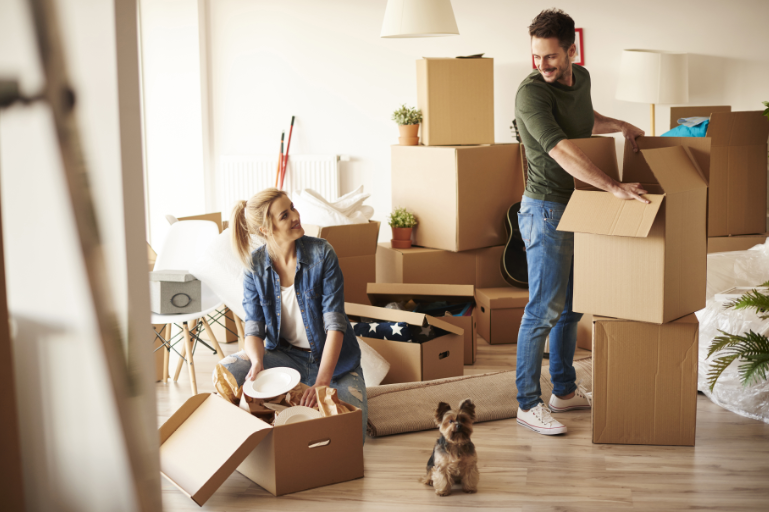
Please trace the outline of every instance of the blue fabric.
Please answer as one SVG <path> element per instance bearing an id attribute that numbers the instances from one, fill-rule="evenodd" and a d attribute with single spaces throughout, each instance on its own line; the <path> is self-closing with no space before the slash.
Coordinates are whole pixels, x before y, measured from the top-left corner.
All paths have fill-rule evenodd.
<path id="1" fill-rule="evenodd" d="M 275 350 L 265 350 L 263 365 L 265 369 L 280 367 L 289 367 L 299 371 L 301 382 L 309 386 L 314 385 L 318 373 L 319 365 L 313 354 L 280 344 Z M 365 444 L 367 421 L 367 401 L 366 388 L 362 368 L 360 366 L 338 378 L 332 379 L 330 386 L 336 389 L 340 400 L 361 409 L 363 417 L 363 440 Z M 251 363 L 244 351 L 235 354 L 234 361 L 230 358 L 225 359 L 232 362 L 223 366 L 235 377 L 238 387 L 243 385 L 246 377 L 251 367 Z"/>
<path id="2" fill-rule="evenodd" d="M 521 409 L 528 410 L 536 406 L 541 400 L 540 376 L 546 338 L 550 335 L 550 372 L 556 396 L 564 396 L 575 390 L 576 371 L 573 366 L 573 358 L 576 347 L 577 325 L 583 314 L 572 312 L 574 235 L 570 232 L 561 232 L 556 230 L 566 205 L 559 203 L 532 199 L 524 196 L 518 216 L 519 225 L 527 254 L 529 289 L 529 302 L 525 308 L 518 336 L 516 380 L 518 391 L 517 399 Z"/>
<path id="3" fill-rule="evenodd" d="M 354 331 L 357 336 L 395 341 L 409 342 L 412 339 L 408 324 L 404 322 L 391 322 L 382 321 L 370 323 L 360 322 L 354 326 Z"/>
<path id="4" fill-rule="evenodd" d="M 320 361 L 325 344 L 328 330 L 344 332 L 342 348 L 334 373 L 335 379 L 359 367 L 361 354 L 356 337 L 344 310 L 344 281 L 337 257 L 331 245 L 323 239 L 304 236 L 296 241 L 297 260 L 294 286 L 313 357 Z M 265 245 L 252 252 L 252 271 L 245 271 L 243 304 L 246 314 L 245 336 L 258 336 L 264 340 L 267 350 L 275 350 L 279 344 L 281 301 L 280 280 L 272 265 Z"/>
<path id="5" fill-rule="evenodd" d="M 684 125 L 680 125 L 661 135 L 663 137 L 704 137 L 706 136 L 709 120 L 707 120 L 697 125 L 692 127 Z"/>

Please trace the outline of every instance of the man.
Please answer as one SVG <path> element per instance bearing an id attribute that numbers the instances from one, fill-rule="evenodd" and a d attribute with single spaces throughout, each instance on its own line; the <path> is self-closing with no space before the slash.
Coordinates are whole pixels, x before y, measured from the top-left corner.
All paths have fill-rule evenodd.
<path id="1" fill-rule="evenodd" d="M 590 75 L 587 70 L 570 62 L 576 54 L 574 20 L 561 10 L 544 10 L 535 18 L 529 28 L 533 58 L 537 68 L 520 85 L 517 92 L 515 115 L 529 165 L 527 182 L 518 218 L 527 253 L 530 297 L 520 327 L 517 350 L 518 423 L 538 433 L 548 435 L 566 433 L 567 427 L 551 417 L 551 413 L 590 408 L 590 401 L 584 388 L 577 385 L 573 359 L 576 346 L 577 325 L 582 315 L 572 311 L 573 262 L 574 242 L 573 233 L 556 231 L 558 223 L 574 188 L 574 178 L 614 194 L 617 198 L 649 202 L 641 196 L 647 192 L 637 183 L 627 184 L 619 183 L 602 172 L 568 139 L 587 138 L 594 134 L 621 132 L 634 149 L 638 150 L 635 140 L 643 131 L 627 123 L 603 116 L 592 110 Z M 545 342 L 550 335 L 550 370 L 554 388 L 549 407 L 542 402 L 539 382 Z"/>

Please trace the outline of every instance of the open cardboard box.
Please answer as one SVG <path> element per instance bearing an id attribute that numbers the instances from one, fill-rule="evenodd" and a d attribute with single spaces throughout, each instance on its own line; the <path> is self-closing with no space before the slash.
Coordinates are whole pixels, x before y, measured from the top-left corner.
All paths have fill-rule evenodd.
<path id="1" fill-rule="evenodd" d="M 476 317 L 478 334 L 490 344 L 516 344 L 523 314 L 529 299 L 529 292 L 525 289 L 510 287 L 498 288 L 480 288 L 475 290 L 476 308 L 474 312 Z"/>
<path id="2" fill-rule="evenodd" d="M 350 413 L 273 427 L 216 395 L 205 393 L 190 397 L 160 428 L 160 472 L 201 507 L 235 470 L 277 496 L 363 477 L 363 449 L 361 437 L 362 412 L 358 409 Z"/>
<path id="3" fill-rule="evenodd" d="M 421 284 L 370 283 L 368 287 L 368 294 L 372 303 L 379 304 L 412 300 L 416 302 L 446 302 L 450 304 L 467 303 L 475 303 L 474 287 L 469 285 Z M 439 316 L 440 319 L 464 329 L 464 365 L 473 365 L 476 357 L 476 339 L 475 316 L 474 312 L 466 316 Z"/>
<path id="4" fill-rule="evenodd" d="M 769 233 L 765 233 L 754 235 L 744 235 L 720 237 L 708 237 L 708 254 L 713 253 L 739 251 L 748 250 L 757 245 L 765 244 L 769 237 Z"/>
<path id="5" fill-rule="evenodd" d="M 366 288 L 367 283 L 376 281 L 376 262 L 377 244 L 380 225 L 380 221 L 369 221 L 369 223 L 320 227 L 315 225 L 303 225 L 306 235 L 327 240 L 333 248 L 339 260 L 339 265 L 344 277 L 344 289 L 345 301 L 366 304 L 368 303 Z"/>
<path id="6" fill-rule="evenodd" d="M 667 148 L 640 150 L 651 171 L 643 183 L 650 205 L 634 200 L 622 200 L 578 181 L 575 190 L 559 223 L 557 230 L 574 232 L 574 311 L 599 315 L 662 324 L 705 307 L 706 269 L 706 229 L 707 183 L 688 147 L 675 146 Z M 614 140 L 609 138 L 574 139 L 573 141 L 603 172 L 616 179 L 618 174 Z"/>
<path id="7" fill-rule="evenodd" d="M 698 358 L 698 323 L 696 315 L 692 314 L 663 325 L 617 319 L 594 317 L 592 426 L 594 443 L 668 445 L 694 446 L 696 426 Z"/>
<path id="8" fill-rule="evenodd" d="M 357 321 L 362 317 L 370 318 L 392 322 L 404 322 L 411 325 L 423 327 L 432 326 L 448 332 L 444 335 L 423 343 L 413 343 L 360 337 L 390 363 L 390 369 L 381 384 L 426 381 L 463 375 L 464 347 L 464 330 L 444 320 L 421 313 L 416 313 L 359 304 L 345 303 L 345 311 L 350 320 Z"/>

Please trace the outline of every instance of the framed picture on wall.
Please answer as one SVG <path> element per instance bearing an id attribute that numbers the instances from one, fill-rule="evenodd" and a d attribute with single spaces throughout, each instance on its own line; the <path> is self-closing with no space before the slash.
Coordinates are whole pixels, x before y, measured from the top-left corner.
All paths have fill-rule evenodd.
<path id="1" fill-rule="evenodd" d="M 573 63 L 583 66 L 585 65 L 584 56 L 583 29 L 581 28 L 575 28 L 575 39 L 576 51 Z M 536 64 L 532 55 L 532 69 L 536 69 Z"/>

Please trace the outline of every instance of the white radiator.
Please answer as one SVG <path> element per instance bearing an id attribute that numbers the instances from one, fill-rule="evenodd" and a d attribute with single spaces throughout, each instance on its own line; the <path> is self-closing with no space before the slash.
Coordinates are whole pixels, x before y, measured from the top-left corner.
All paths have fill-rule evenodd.
<path id="1" fill-rule="evenodd" d="M 274 187 L 278 160 L 277 156 L 247 155 L 249 156 L 223 156 L 219 158 L 217 168 L 217 188 L 219 192 L 219 204 L 225 216 L 229 215 L 236 201 L 248 199 L 256 193 L 266 188 Z M 311 188 L 331 202 L 340 196 L 340 184 L 339 155 L 290 155 L 283 188 L 291 195 L 306 188 Z"/>

